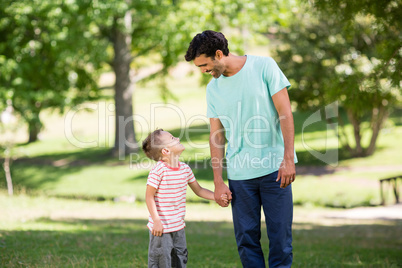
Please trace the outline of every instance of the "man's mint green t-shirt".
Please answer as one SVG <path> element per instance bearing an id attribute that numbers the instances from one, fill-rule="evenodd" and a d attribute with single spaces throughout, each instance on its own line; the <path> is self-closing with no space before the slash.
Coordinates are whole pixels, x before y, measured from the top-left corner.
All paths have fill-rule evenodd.
<path id="1" fill-rule="evenodd" d="M 228 178 L 232 180 L 243 180 L 256 178 L 269 174 L 278 170 L 283 159 L 284 153 L 284 143 L 277 111 L 272 100 L 272 96 L 284 88 L 290 88 L 289 81 L 272 58 L 247 55 L 246 62 L 240 71 L 229 78 L 222 75 L 217 79 L 213 78 L 207 86 L 207 118 L 219 118 L 225 129 L 225 135 L 228 142 L 226 156 Z M 298 161 L 295 153 L 295 163 Z"/>

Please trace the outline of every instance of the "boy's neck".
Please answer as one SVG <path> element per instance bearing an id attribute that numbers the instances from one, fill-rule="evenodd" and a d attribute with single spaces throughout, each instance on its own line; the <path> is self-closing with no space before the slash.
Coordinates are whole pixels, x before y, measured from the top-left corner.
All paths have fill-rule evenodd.
<path id="1" fill-rule="evenodd" d="M 180 163 L 179 159 L 180 155 L 172 155 L 169 157 L 163 158 L 162 160 L 169 166 L 173 168 L 178 168 L 179 166 L 179 161 Z"/>

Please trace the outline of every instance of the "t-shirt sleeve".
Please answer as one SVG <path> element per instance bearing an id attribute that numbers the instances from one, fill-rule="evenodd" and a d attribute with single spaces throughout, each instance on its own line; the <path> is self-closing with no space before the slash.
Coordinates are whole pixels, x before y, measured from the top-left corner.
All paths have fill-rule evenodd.
<path id="1" fill-rule="evenodd" d="M 187 180 L 188 184 L 192 183 L 196 181 L 195 177 L 191 169 L 187 164 L 186 166 Z"/>
<path id="2" fill-rule="evenodd" d="M 158 166 L 155 166 L 150 172 L 148 176 L 147 183 L 147 185 L 149 185 L 157 189 L 158 189 L 162 179 L 160 172 L 158 172 Z"/>
<path id="3" fill-rule="evenodd" d="M 271 96 L 272 96 L 281 90 L 286 87 L 287 89 L 290 87 L 290 83 L 277 64 L 274 59 L 268 57 L 264 65 L 264 71 L 263 75 L 264 79 L 268 86 L 268 90 Z"/>
<path id="4" fill-rule="evenodd" d="M 207 87 L 206 93 L 207 109 L 207 117 L 210 118 L 218 118 L 215 107 L 213 97 L 211 95 L 211 88 L 209 84 Z"/>

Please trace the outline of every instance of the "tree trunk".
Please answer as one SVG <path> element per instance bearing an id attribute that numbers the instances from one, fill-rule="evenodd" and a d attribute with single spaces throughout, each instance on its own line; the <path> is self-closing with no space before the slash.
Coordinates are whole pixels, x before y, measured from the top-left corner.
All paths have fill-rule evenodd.
<path id="1" fill-rule="evenodd" d="M 29 136 L 28 143 L 36 142 L 38 140 L 38 136 L 42 128 L 42 123 L 40 122 L 39 115 L 39 111 L 37 115 L 35 115 L 35 118 L 29 120 L 28 122 L 28 126 Z"/>
<path id="2" fill-rule="evenodd" d="M 339 132 L 335 134 L 338 136 L 341 146 L 348 151 L 348 152 L 353 153 L 353 151 L 349 144 L 348 137 L 345 131 L 345 124 L 342 118 L 342 116 L 339 112 L 338 117 L 338 121 L 340 126 L 339 128 Z"/>
<path id="3" fill-rule="evenodd" d="M 7 184 L 8 193 L 11 197 L 13 194 L 13 187 L 11 174 L 10 163 L 10 153 L 8 152 L 6 152 L 5 156 L 4 165 L 3 165 L 5 173 L 6 180 Z M 7 148 L 6 151 L 8 150 Z"/>
<path id="4" fill-rule="evenodd" d="M 387 118 L 388 117 L 388 113 L 387 109 L 383 106 L 379 106 L 381 107 L 377 109 L 373 109 L 371 124 L 372 132 L 370 143 L 366 151 L 366 155 L 372 155 L 374 152 L 376 148 L 376 143 L 378 136 L 383 124 Z"/>
<path id="5" fill-rule="evenodd" d="M 353 127 L 353 130 L 355 142 L 354 156 L 363 156 L 364 154 L 364 152 L 361 143 L 360 123 L 357 116 L 351 111 L 347 111 L 347 114 L 350 121 Z"/>
<path id="6" fill-rule="evenodd" d="M 112 153 L 120 159 L 124 159 L 126 155 L 138 151 L 138 146 L 135 135 L 133 117 L 133 106 L 132 102 L 133 92 L 130 75 L 130 65 L 132 61 L 131 52 L 131 37 L 129 29 L 131 28 L 131 15 L 128 10 L 124 19 L 126 28 L 124 31 L 119 28 L 116 17 L 113 29 L 113 41 L 114 53 L 113 67 L 115 74 L 115 104 L 116 108 L 115 129 L 115 144 Z"/>

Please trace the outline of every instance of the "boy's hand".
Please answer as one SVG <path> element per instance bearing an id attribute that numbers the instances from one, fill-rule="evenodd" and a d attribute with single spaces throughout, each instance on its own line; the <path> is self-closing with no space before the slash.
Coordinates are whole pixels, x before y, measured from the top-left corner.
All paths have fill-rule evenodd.
<path id="1" fill-rule="evenodd" d="M 231 200 L 228 200 L 228 198 L 227 194 L 223 194 L 221 196 L 221 200 L 226 204 L 224 205 L 228 206 Z"/>
<path id="2" fill-rule="evenodd" d="M 162 236 L 163 232 L 163 226 L 161 221 L 159 220 L 157 221 L 155 221 L 154 224 L 152 231 L 152 235 L 157 236 Z"/>
<path id="3" fill-rule="evenodd" d="M 215 183 L 215 192 L 214 190 L 215 201 L 222 207 L 227 207 L 229 203 L 225 203 L 221 198 L 222 198 L 222 195 L 227 195 L 228 200 L 231 200 L 232 198 L 232 194 L 227 185 L 223 183 L 223 181 L 220 183 Z"/>

